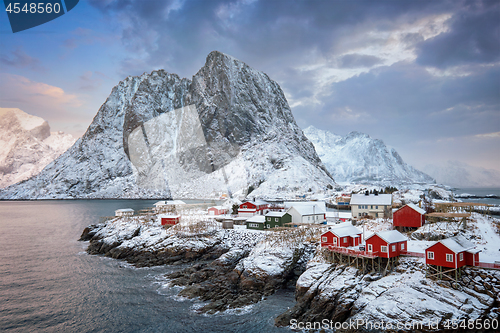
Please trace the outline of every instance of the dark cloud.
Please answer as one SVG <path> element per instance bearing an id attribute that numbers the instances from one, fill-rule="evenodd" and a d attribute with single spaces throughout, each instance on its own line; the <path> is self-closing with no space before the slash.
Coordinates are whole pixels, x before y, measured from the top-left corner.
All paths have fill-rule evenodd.
<path id="1" fill-rule="evenodd" d="M 378 64 L 382 64 L 383 60 L 375 56 L 368 55 L 354 54 L 348 54 L 340 58 L 339 65 L 340 68 L 352 68 L 367 67 L 371 67 Z"/>
<path id="2" fill-rule="evenodd" d="M 331 85 L 329 97 L 323 98 L 323 104 L 315 109 L 304 107 L 295 107 L 294 114 L 308 113 L 310 120 L 340 133 L 344 132 L 344 127 L 351 128 L 355 126 L 360 131 L 371 133 L 379 137 L 405 137 L 416 140 L 424 135 L 428 139 L 439 139 L 447 136 L 468 135 L 498 131 L 500 102 L 500 65 L 488 70 L 479 68 L 471 75 L 458 77 L 434 76 L 424 69 L 416 65 L 407 63 L 399 63 L 389 67 L 385 66 L 364 74 Z"/>
<path id="3" fill-rule="evenodd" d="M 422 65 L 433 66 L 439 68 L 446 68 L 452 66 L 474 63 L 486 63 L 495 62 L 500 60 L 500 2 L 496 1 L 479 1 L 468 4 L 456 13 L 450 19 L 450 29 L 446 32 L 422 42 L 418 46 L 418 57 L 417 62 Z"/>
<path id="4" fill-rule="evenodd" d="M 33 70 L 39 71 L 43 70 L 39 59 L 30 56 L 24 52 L 23 48 L 19 47 L 13 51 L 8 54 L 4 54 L 6 53 L 0 55 L 0 63 L 4 66 L 19 68 L 25 68 Z"/>

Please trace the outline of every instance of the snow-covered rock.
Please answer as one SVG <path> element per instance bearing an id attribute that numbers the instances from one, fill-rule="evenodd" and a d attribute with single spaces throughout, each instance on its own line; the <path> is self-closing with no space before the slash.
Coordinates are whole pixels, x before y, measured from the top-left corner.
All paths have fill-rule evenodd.
<path id="1" fill-rule="evenodd" d="M 213 197 L 223 192 L 230 192 L 244 198 L 250 189 L 254 189 L 253 196 L 275 196 L 278 192 L 281 197 L 292 198 L 299 194 L 322 190 L 336 184 L 316 153 L 313 146 L 297 125 L 281 88 L 265 74 L 230 56 L 214 51 L 209 54 L 203 67 L 190 81 L 160 70 L 123 80 L 113 90 L 84 135 L 63 155 L 36 177 L 0 192 L 0 198 L 21 199 L 64 198 L 148 198 L 165 197 L 188 198 Z"/>
<path id="2" fill-rule="evenodd" d="M 392 186 L 402 184 L 425 183 L 435 183 L 433 178 L 405 163 L 395 149 L 389 149 L 382 140 L 372 139 L 369 135 L 357 132 L 352 132 L 343 137 L 311 126 L 304 130 L 304 133 L 313 144 L 319 156 L 328 170 L 338 182 L 361 183 L 367 184 L 388 185 Z"/>
<path id="3" fill-rule="evenodd" d="M 30 115 L 17 108 L 0 108 L 0 188 L 6 187 L 29 178 L 39 173 L 42 169 L 59 156 L 75 143 L 75 139 L 69 134 L 65 134 L 61 132 L 50 132 L 49 124 L 42 118 Z"/>

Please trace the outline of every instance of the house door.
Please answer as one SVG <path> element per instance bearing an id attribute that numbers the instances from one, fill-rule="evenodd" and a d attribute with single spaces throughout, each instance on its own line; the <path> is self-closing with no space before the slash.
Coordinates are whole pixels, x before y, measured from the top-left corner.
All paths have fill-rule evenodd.
<path id="1" fill-rule="evenodd" d="M 333 245 L 336 246 L 337 246 L 337 238 L 334 237 L 333 240 Z"/>

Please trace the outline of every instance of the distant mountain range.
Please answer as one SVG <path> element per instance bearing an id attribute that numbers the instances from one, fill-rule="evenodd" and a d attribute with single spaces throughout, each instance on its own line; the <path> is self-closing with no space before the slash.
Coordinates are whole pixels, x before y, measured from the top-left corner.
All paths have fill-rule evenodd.
<path id="1" fill-rule="evenodd" d="M 17 108 L 0 108 L 0 188 L 6 187 L 13 184 L 27 179 L 37 174 L 46 166 L 56 158 L 58 157 L 74 144 L 75 140 L 70 134 L 65 134 L 61 132 L 50 132 L 50 126 L 44 119 L 28 114 Z"/>
<path id="2" fill-rule="evenodd" d="M 351 132 L 345 136 L 341 136 L 310 126 L 304 130 L 304 133 L 313 144 L 319 156 L 328 170 L 337 182 L 356 183 L 383 185 L 390 185 L 424 183 L 435 183 L 435 180 L 430 176 L 416 169 L 404 162 L 396 150 L 387 148 L 383 141 L 371 138 L 369 135 L 357 132 Z"/>

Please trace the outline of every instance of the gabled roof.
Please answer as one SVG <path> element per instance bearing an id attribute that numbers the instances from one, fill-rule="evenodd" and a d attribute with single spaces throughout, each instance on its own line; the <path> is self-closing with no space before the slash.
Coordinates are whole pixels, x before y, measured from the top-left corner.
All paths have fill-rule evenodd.
<path id="1" fill-rule="evenodd" d="M 166 214 L 160 214 L 156 216 L 159 218 L 180 218 L 181 216 L 182 215 Z"/>
<path id="2" fill-rule="evenodd" d="M 378 236 L 389 244 L 394 243 L 405 241 L 407 241 L 407 238 L 397 230 L 390 230 L 386 231 L 378 232 L 368 237 L 366 240 L 376 235 L 378 235 Z"/>
<path id="3" fill-rule="evenodd" d="M 269 204 L 269 203 L 263 200 L 257 199 L 254 200 L 256 201 L 250 200 L 248 200 L 241 203 L 240 206 L 246 203 L 251 203 L 258 206 L 262 205 L 266 205 Z"/>
<path id="4" fill-rule="evenodd" d="M 208 209 L 212 209 L 211 208 L 219 210 L 223 210 L 227 209 L 222 206 L 211 206 L 213 207 L 209 207 Z"/>
<path id="5" fill-rule="evenodd" d="M 286 212 L 268 212 L 268 213 L 264 215 L 267 217 L 282 217 L 286 214 L 288 213 Z"/>
<path id="6" fill-rule="evenodd" d="M 465 251 L 472 249 L 476 247 L 473 243 L 469 241 L 464 237 L 460 235 L 459 235 L 452 237 L 441 240 L 439 242 L 449 249 L 455 253 L 457 253 Z"/>
<path id="7" fill-rule="evenodd" d="M 317 207 L 321 207 L 322 209 L 326 211 L 326 205 L 325 201 L 285 201 L 284 203 L 284 207 L 286 208 L 290 208 L 293 206 L 305 206 L 316 205 Z"/>
<path id="8" fill-rule="evenodd" d="M 422 215 L 427 213 L 426 212 L 424 209 L 423 209 L 412 203 L 407 204 L 405 206 L 407 206 L 418 212 L 418 213 Z M 403 208 L 404 208 L 404 206 L 398 209 L 399 210 Z"/>
<path id="9" fill-rule="evenodd" d="M 156 206 L 172 205 L 176 205 L 185 204 L 185 202 L 180 200 L 165 200 L 163 201 L 159 201 L 154 204 Z"/>
<path id="10" fill-rule="evenodd" d="M 351 198 L 351 205 L 357 205 L 361 204 L 365 205 L 392 205 L 392 194 L 380 194 L 376 195 L 372 194 L 368 195 L 362 194 L 353 194 Z"/>
<path id="11" fill-rule="evenodd" d="M 355 235 L 362 234 L 362 231 L 355 227 L 351 225 L 352 226 L 346 226 L 334 227 L 329 230 L 330 231 L 334 234 L 339 237 L 351 236 Z"/>
<path id="12" fill-rule="evenodd" d="M 121 209 L 115 210 L 115 214 L 117 212 L 134 212 L 134 210 L 130 208 L 124 208 L 126 209 Z"/>
<path id="13" fill-rule="evenodd" d="M 304 216 L 305 215 L 309 215 L 324 214 L 327 212 L 326 211 L 322 206 L 318 205 L 295 205 L 289 208 L 291 209 L 295 209 L 300 215 Z"/>
<path id="14" fill-rule="evenodd" d="M 259 223 L 265 223 L 265 216 L 260 215 L 256 215 L 247 219 L 246 222 Z"/>

